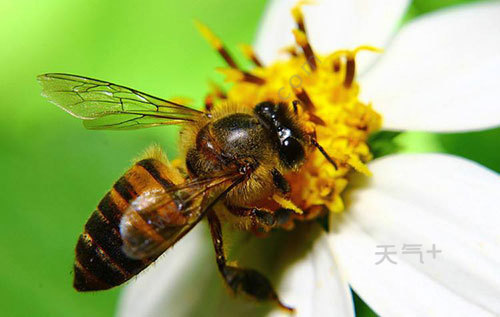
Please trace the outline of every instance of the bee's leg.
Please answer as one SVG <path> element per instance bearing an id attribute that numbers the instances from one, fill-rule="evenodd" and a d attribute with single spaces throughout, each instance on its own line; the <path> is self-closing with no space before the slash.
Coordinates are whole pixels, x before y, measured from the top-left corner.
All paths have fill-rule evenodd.
<path id="1" fill-rule="evenodd" d="M 275 168 L 271 170 L 271 173 L 273 178 L 273 182 L 276 188 L 280 191 L 282 195 L 287 196 L 290 192 L 290 185 L 289 183 L 279 171 Z"/>
<path id="2" fill-rule="evenodd" d="M 251 223 L 255 226 L 264 229 L 264 231 L 268 231 L 273 228 L 280 227 L 288 228 L 290 223 L 293 221 L 293 217 L 294 211 L 290 209 L 282 208 L 278 209 L 274 212 L 270 210 L 263 208 L 254 208 L 248 207 L 236 206 L 225 204 L 226 207 L 229 211 L 232 214 L 239 217 L 247 217 L 251 219 Z"/>
<path id="3" fill-rule="evenodd" d="M 255 270 L 241 268 L 229 265 L 227 265 L 223 244 L 221 225 L 217 216 L 213 210 L 209 210 L 207 216 L 210 227 L 211 234 L 214 246 L 218 268 L 225 281 L 229 287 L 235 294 L 239 294 L 243 293 L 259 301 L 275 301 L 280 307 L 289 311 L 293 311 L 293 309 L 285 305 L 281 302 L 268 279 Z"/>

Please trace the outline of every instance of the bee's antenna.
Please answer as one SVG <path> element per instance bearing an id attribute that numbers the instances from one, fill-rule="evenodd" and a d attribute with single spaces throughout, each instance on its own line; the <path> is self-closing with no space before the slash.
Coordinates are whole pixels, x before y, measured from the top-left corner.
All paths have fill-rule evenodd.
<path id="1" fill-rule="evenodd" d="M 338 170 L 338 166 L 335 162 L 324 149 L 317 141 L 315 138 L 312 138 L 311 141 L 312 145 L 316 147 L 329 162 L 333 165 L 336 170 Z"/>

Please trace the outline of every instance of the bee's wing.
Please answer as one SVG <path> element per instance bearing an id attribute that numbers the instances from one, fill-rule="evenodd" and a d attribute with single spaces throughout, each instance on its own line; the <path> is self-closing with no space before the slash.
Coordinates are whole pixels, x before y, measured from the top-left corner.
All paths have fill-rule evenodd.
<path id="1" fill-rule="evenodd" d="M 157 257 L 181 238 L 195 226 L 215 203 L 243 180 L 240 174 L 234 173 L 228 175 L 202 179 L 196 179 L 176 186 L 166 191 L 160 190 L 145 192 L 132 201 L 122 217 L 120 224 L 120 232 L 123 242 L 122 248 L 125 254 L 134 259 L 148 259 Z M 216 188 L 222 188 L 216 196 L 208 197 L 207 193 Z"/>
<path id="2" fill-rule="evenodd" d="M 195 121 L 205 112 L 200 111 L 129 88 L 104 81 L 74 75 L 57 73 L 38 75 L 38 80 L 42 86 L 42 95 L 67 112 L 76 117 L 84 120 L 85 127 L 89 129 L 111 129 L 115 130 L 132 129 Z"/>

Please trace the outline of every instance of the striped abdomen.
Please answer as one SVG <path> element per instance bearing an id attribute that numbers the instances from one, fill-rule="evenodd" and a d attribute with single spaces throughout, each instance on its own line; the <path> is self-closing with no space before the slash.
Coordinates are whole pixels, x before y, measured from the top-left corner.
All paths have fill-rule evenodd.
<path id="1" fill-rule="evenodd" d="M 102 200 L 87 222 L 84 231 L 80 236 L 76 248 L 76 257 L 74 267 L 74 288 L 79 291 L 87 291 L 108 289 L 123 283 L 140 272 L 157 258 L 159 254 L 142 259 L 134 259 L 125 254 L 123 248 L 123 238 L 120 232 L 120 223 L 125 212 L 129 209 L 130 203 L 144 192 L 153 191 L 163 191 L 173 185 L 172 178 L 172 169 L 156 159 L 146 159 L 137 163 L 120 178 Z M 145 236 L 148 231 L 153 232 L 155 228 L 145 222 L 142 227 L 138 229 L 143 231 Z M 178 179 L 180 175 L 174 176 Z"/>

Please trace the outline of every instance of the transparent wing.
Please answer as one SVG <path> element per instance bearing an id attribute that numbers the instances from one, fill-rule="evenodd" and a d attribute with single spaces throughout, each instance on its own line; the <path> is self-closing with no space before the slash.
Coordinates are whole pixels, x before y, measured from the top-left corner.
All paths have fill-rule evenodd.
<path id="1" fill-rule="evenodd" d="M 77 118 L 83 119 L 85 127 L 89 129 L 112 129 L 117 130 L 134 129 L 195 121 L 205 113 L 174 102 L 155 97 L 137 90 L 108 82 L 74 75 L 57 73 L 50 73 L 37 76 L 42 88 L 42 95 L 50 101 Z"/>
<path id="2" fill-rule="evenodd" d="M 193 228 L 203 217 L 208 209 L 220 198 L 233 188 L 241 175 L 237 174 L 231 174 L 205 179 L 197 179 L 171 188 L 167 191 L 161 190 L 150 191 L 143 193 L 130 203 L 121 220 L 120 227 L 120 232 L 123 242 L 123 250 L 130 258 L 139 259 L 145 259 L 157 257 L 171 246 Z M 223 193 L 214 197 L 206 194 L 215 192 L 211 189 L 218 187 L 223 189 L 214 191 Z"/>

